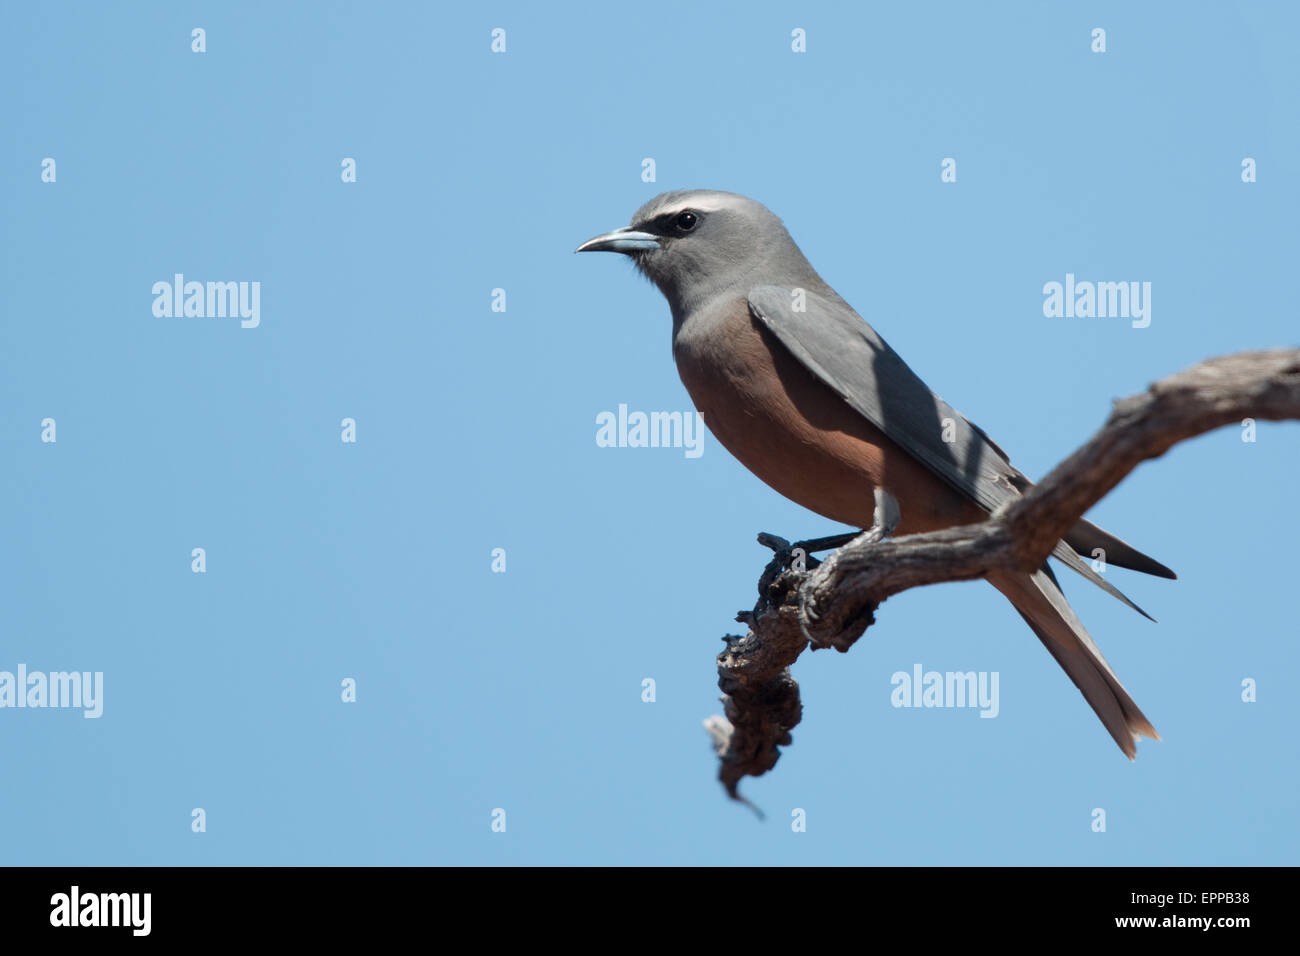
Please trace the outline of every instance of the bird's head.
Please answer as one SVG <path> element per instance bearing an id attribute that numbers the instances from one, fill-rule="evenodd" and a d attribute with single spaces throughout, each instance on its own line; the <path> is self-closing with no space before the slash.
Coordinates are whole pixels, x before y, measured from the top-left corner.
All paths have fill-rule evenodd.
<path id="1" fill-rule="evenodd" d="M 628 226 L 597 236 L 578 246 L 577 252 L 608 251 L 626 254 L 643 274 L 656 284 L 668 300 L 676 318 L 719 294 L 736 289 L 742 292 L 754 284 L 795 282 L 804 268 L 811 269 L 779 219 L 762 204 L 738 194 L 710 190 L 687 190 L 662 193 L 637 210 Z"/>

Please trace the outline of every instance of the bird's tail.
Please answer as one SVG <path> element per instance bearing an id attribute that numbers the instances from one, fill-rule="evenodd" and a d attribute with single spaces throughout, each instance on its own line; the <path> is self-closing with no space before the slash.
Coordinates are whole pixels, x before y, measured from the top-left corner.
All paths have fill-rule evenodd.
<path id="1" fill-rule="evenodd" d="M 996 572 L 988 574 L 988 580 L 1008 598 L 1078 688 L 1122 750 L 1131 760 L 1135 757 L 1137 740 L 1143 735 L 1159 741 L 1158 733 L 1120 683 L 1048 571 L 1044 568 L 1031 575 L 1017 572 Z"/>

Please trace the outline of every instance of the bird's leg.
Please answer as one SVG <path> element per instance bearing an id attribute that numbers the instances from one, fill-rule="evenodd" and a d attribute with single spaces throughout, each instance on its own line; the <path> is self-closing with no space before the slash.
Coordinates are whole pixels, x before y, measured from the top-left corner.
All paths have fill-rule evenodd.
<path id="1" fill-rule="evenodd" d="M 898 502 L 893 495 L 880 486 L 874 489 L 875 505 L 872 528 L 868 531 L 873 534 L 873 542 L 882 540 L 892 534 L 897 527 L 901 520 L 901 510 Z"/>
<path id="2" fill-rule="evenodd" d="M 818 566 L 822 562 L 811 556 L 815 553 L 838 549 L 864 534 L 872 534 L 872 542 L 882 540 L 893 532 L 901 519 L 901 512 L 897 500 L 887 491 L 879 487 L 874 490 L 875 506 L 872 528 L 791 543 L 782 537 L 764 532 L 758 535 L 759 543 L 774 550 L 774 557 L 768 568 L 778 567 L 771 577 L 792 566 L 792 562 L 802 557 L 808 570 Z M 770 580 L 760 584 L 764 587 Z"/>
<path id="3" fill-rule="evenodd" d="M 901 519 L 901 509 L 896 499 L 885 489 L 877 487 L 874 492 L 875 504 L 872 527 L 860 534 L 864 544 L 874 544 L 889 536 L 897 527 Z M 818 616 L 808 604 L 806 589 L 810 579 L 805 578 L 800 586 L 799 597 L 799 622 L 802 635 L 807 639 L 814 650 L 826 645 L 817 641 L 809 631 L 808 625 L 816 621 Z M 855 635 L 843 645 L 835 644 L 838 650 L 844 651 L 857 639 Z"/>
<path id="4" fill-rule="evenodd" d="M 873 523 L 870 529 L 805 540 L 792 543 L 777 535 L 761 532 L 757 537 L 759 543 L 775 552 L 758 581 L 759 607 L 767 600 L 768 588 L 785 569 L 812 570 L 822 563 L 812 553 L 837 549 L 862 536 L 869 535 L 872 543 L 879 541 L 891 534 L 900 521 L 901 513 L 897 500 L 881 487 L 874 490 L 875 505 Z"/>
<path id="5" fill-rule="evenodd" d="M 810 570 L 820 565 L 821 561 L 813 556 L 813 552 L 829 550 L 840 547 L 857 537 L 864 532 L 857 531 L 848 533 L 792 543 L 779 536 L 764 532 L 758 534 L 759 543 L 771 549 L 775 553 L 757 582 L 761 602 L 766 597 L 770 584 L 786 569 Z"/>

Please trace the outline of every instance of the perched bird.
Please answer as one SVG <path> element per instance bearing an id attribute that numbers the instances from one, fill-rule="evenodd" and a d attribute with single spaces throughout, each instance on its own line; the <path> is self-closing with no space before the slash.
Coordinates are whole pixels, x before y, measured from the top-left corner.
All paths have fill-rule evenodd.
<path id="1" fill-rule="evenodd" d="M 667 298 L 673 319 L 672 347 L 680 377 L 710 431 L 743 465 L 782 495 L 825 517 L 860 528 L 872 527 L 876 488 L 892 494 L 902 513 L 895 532 L 907 534 L 978 522 L 999 505 L 1032 486 L 985 433 L 935 395 L 874 330 L 815 271 L 777 217 L 759 202 L 730 192 L 691 190 L 663 193 L 639 208 L 629 226 L 590 239 L 575 251 L 611 251 L 627 255 Z M 1139 736 L 1160 737 L 1118 680 L 1046 566 L 1034 573 L 991 571 L 986 578 L 1008 598 L 1084 696 L 1124 753 L 1133 759 Z M 1102 548 L 1109 564 L 1174 579 L 1170 569 L 1087 521 L 1080 521 L 1052 553 L 1064 564 L 1146 615 L 1078 556 Z"/>

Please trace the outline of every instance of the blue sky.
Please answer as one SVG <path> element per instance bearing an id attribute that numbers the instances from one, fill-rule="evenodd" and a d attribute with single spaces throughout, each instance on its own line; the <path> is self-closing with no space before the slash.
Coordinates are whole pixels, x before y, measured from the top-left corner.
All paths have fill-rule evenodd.
<path id="1" fill-rule="evenodd" d="M 605 410 L 690 410 L 671 358 L 667 305 L 623 260 L 571 253 L 662 190 L 700 186 L 747 193 L 776 211 L 821 273 L 944 398 L 988 431 L 1029 476 L 1042 475 L 1100 426 L 1112 400 L 1213 354 L 1295 343 L 1297 11 L 1289 4 L 711 5 L 665 2 L 647 6 L 499 4 L 461 10 L 427 4 L 8 4 L 0 17 L 0 221 L 6 253 L 0 261 L 0 597 L 6 610 L 0 670 L 103 672 L 103 711 L 0 708 L 0 864 L 1296 864 L 1299 653 L 1293 602 L 1297 425 L 1261 424 L 1252 443 L 1231 427 L 1190 442 L 1138 470 L 1090 516 L 1177 570 L 1178 582 L 1107 572 L 1161 622 L 1154 626 L 1076 578 L 1062 585 L 1122 680 L 1164 736 L 1130 764 L 1011 607 L 987 584 L 948 584 L 891 598 L 852 653 L 807 655 L 795 665 L 806 712 L 776 770 L 743 789 L 769 815 L 765 824 L 723 797 L 702 719 L 719 711 L 713 658 L 765 562 L 756 531 L 802 537 L 842 530 L 768 490 L 707 435 L 699 459 L 671 449 L 597 447 L 595 417 Z M 999 673 L 1000 713 L 891 707 L 892 673 L 923 669 Z M 1042 287 L 1065 278 L 1151 282 L 1152 321 L 1044 317 Z M 260 282 L 260 320 L 155 316 L 153 286 L 180 272 L 190 280 Z"/>

